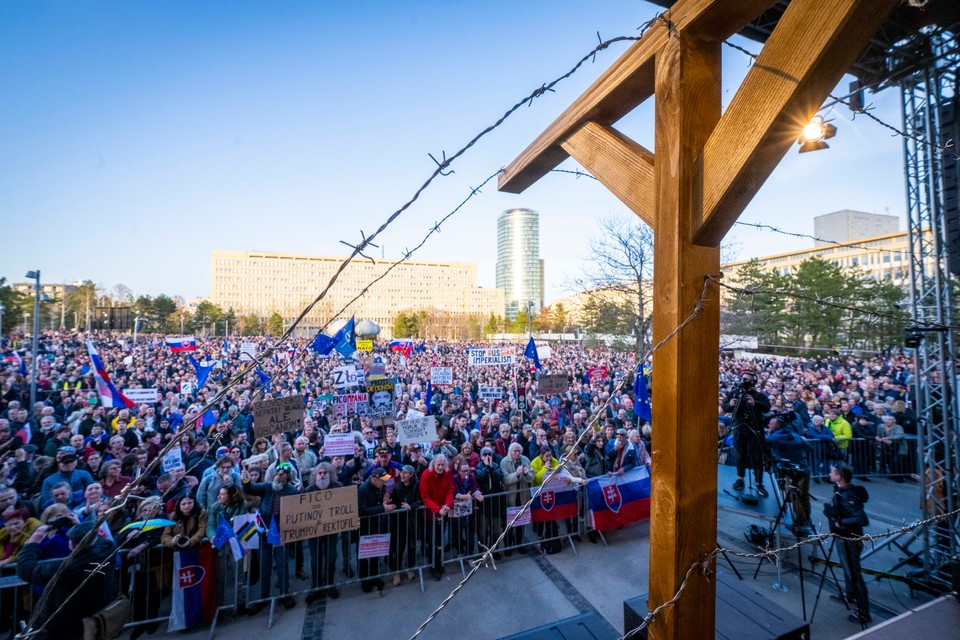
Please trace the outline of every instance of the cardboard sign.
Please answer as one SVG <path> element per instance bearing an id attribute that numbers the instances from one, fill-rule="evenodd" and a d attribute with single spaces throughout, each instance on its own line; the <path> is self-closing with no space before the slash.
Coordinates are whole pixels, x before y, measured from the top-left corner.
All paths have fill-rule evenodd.
<path id="1" fill-rule="evenodd" d="M 154 404 L 158 402 L 158 393 L 156 388 L 150 389 L 124 389 L 121 393 L 136 404 Z"/>
<path id="2" fill-rule="evenodd" d="M 298 395 L 257 402 L 253 404 L 254 426 L 255 438 L 264 437 L 268 439 L 273 435 L 279 433 L 285 433 L 302 429 L 305 408 L 302 396 Z"/>
<path id="3" fill-rule="evenodd" d="M 503 396 L 503 388 L 498 386 L 496 387 L 480 386 L 478 392 L 479 398 L 489 400 L 500 400 Z"/>
<path id="4" fill-rule="evenodd" d="M 552 395 L 564 393 L 568 390 L 569 382 L 567 376 L 562 374 L 553 374 L 551 375 L 541 375 L 538 381 L 538 391 L 540 395 Z"/>
<path id="5" fill-rule="evenodd" d="M 397 434 L 397 440 L 399 444 L 432 442 L 437 439 L 437 428 L 435 416 L 412 417 L 409 419 L 396 421 L 395 426 Z"/>
<path id="6" fill-rule="evenodd" d="M 352 364 L 335 368 L 331 373 L 331 377 L 335 388 L 341 391 L 348 388 L 357 387 L 364 385 L 365 375 L 362 367 L 358 364 Z"/>
<path id="7" fill-rule="evenodd" d="M 480 366 L 503 365 L 515 364 L 516 360 L 516 347 L 505 347 L 503 348 L 472 348 L 467 350 L 468 360 L 468 366 Z"/>
<path id="8" fill-rule="evenodd" d="M 241 362 L 254 360 L 257 355 L 258 347 L 257 343 L 245 342 L 240 344 L 240 360 Z"/>
<path id="9" fill-rule="evenodd" d="M 376 534 L 359 536 L 358 559 L 364 559 L 382 557 L 388 556 L 390 551 L 390 534 Z"/>
<path id="10" fill-rule="evenodd" d="M 471 515 L 473 512 L 473 502 L 472 500 L 468 502 L 454 501 L 453 517 L 463 517 Z"/>
<path id="11" fill-rule="evenodd" d="M 366 351 L 367 352 L 372 351 L 373 347 L 373 340 L 357 340 L 356 342 L 357 350 L 362 352 Z"/>
<path id="12" fill-rule="evenodd" d="M 520 512 L 523 507 L 508 507 L 506 511 L 506 520 L 508 527 L 511 526 L 518 527 L 530 524 L 532 522 L 530 509 L 526 510 L 514 524 L 513 520 L 516 516 L 516 514 Z"/>
<path id="13" fill-rule="evenodd" d="M 380 420 L 386 423 L 393 423 L 396 415 L 396 405 L 395 398 L 396 382 L 395 378 L 378 377 L 368 378 L 366 387 L 369 398 L 369 409 L 366 415 L 370 418 Z"/>
<path id="14" fill-rule="evenodd" d="M 173 470 L 183 466 L 182 451 L 180 447 L 178 446 L 164 455 L 161 461 L 161 473 L 168 473 Z"/>
<path id="15" fill-rule="evenodd" d="M 431 367 L 430 383 L 435 386 L 440 385 L 453 385 L 453 367 Z"/>
<path id="16" fill-rule="evenodd" d="M 368 393 L 355 393 L 335 395 L 331 405 L 334 417 L 339 418 L 352 418 L 356 416 L 366 416 L 369 410 L 368 397 Z"/>
<path id="17" fill-rule="evenodd" d="M 597 379 L 605 379 L 609 377 L 609 373 L 606 366 L 602 366 L 598 367 L 588 369 L 589 378 L 592 380 L 596 378 Z"/>
<path id="18" fill-rule="evenodd" d="M 282 544 L 324 536 L 358 529 L 360 525 L 356 485 L 338 488 L 305 492 L 281 498 L 279 527 Z"/>
<path id="19" fill-rule="evenodd" d="M 353 433 L 339 433 L 326 435 L 323 442 L 323 452 L 325 456 L 352 456 L 354 453 L 355 439 Z"/>

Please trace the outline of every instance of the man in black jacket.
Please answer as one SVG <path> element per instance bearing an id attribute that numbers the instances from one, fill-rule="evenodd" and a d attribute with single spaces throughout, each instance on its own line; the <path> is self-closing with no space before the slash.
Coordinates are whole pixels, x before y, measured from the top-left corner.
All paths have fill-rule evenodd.
<path id="1" fill-rule="evenodd" d="M 390 496 L 385 493 L 385 485 L 392 477 L 381 467 L 375 467 L 367 480 L 362 483 L 358 490 L 358 507 L 360 519 L 360 536 L 379 534 L 389 532 L 388 523 L 381 522 L 382 516 L 395 510 L 397 506 L 392 503 Z M 369 579 L 378 572 L 379 558 L 366 558 L 358 561 L 362 590 L 367 594 L 375 588 L 382 592 L 385 585 L 384 580 L 377 578 Z"/>
<path id="2" fill-rule="evenodd" d="M 763 484 L 763 459 L 764 455 L 763 414 L 770 410 L 770 402 L 766 395 L 755 388 L 756 376 L 752 371 L 744 370 L 741 374 L 741 384 L 725 398 L 723 408 L 732 414 L 732 425 L 734 432 L 734 446 L 737 452 L 737 479 L 733 486 L 733 490 L 743 490 L 746 471 L 748 467 L 753 470 L 757 493 L 762 497 L 767 497 L 768 493 Z"/>
<path id="3" fill-rule="evenodd" d="M 852 469 L 845 464 L 840 463 L 831 467 L 830 480 L 835 483 L 834 496 L 830 502 L 824 505 L 824 514 L 828 517 L 831 533 L 838 535 L 837 544 L 845 579 L 846 595 L 849 602 L 856 605 L 857 611 L 851 613 L 849 617 L 851 621 L 865 625 L 871 621 L 867 588 L 861 572 L 860 556 L 863 548 L 863 541 L 844 539 L 863 535 L 863 527 L 870 523 L 863 508 L 869 498 L 868 493 L 864 487 L 852 483 L 853 475 Z"/>
<path id="4" fill-rule="evenodd" d="M 20 551 L 17 564 L 17 575 L 23 580 L 51 591 L 45 597 L 43 609 L 38 618 L 48 638 L 60 640 L 78 640 L 84 637 L 83 618 L 95 614 L 117 598 L 119 589 L 110 559 L 115 550 L 114 544 L 98 536 L 72 559 L 58 579 L 50 582 L 65 559 L 39 560 L 42 542 L 51 528 L 44 525 L 38 527 L 26 544 Z M 93 523 L 82 523 L 71 528 L 68 533 L 69 543 L 71 550 L 93 529 Z M 104 562 L 103 570 L 91 573 L 92 568 Z"/>

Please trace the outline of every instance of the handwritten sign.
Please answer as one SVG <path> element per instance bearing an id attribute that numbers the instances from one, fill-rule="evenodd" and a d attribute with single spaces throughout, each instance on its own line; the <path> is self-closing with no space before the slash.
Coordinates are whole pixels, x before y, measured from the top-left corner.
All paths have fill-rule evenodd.
<path id="1" fill-rule="evenodd" d="M 472 348 L 467 350 L 468 362 L 468 366 L 479 366 L 502 365 L 515 364 L 516 360 L 516 347 L 505 347 L 503 348 Z"/>
<path id="2" fill-rule="evenodd" d="M 347 419 L 357 416 L 366 416 L 369 410 L 368 397 L 368 393 L 354 393 L 352 394 L 340 394 L 335 396 L 331 405 L 334 417 Z"/>
<path id="3" fill-rule="evenodd" d="M 324 438 L 323 445 L 323 452 L 325 456 L 352 456 L 354 453 L 355 439 L 353 433 L 331 433 Z"/>
<path id="4" fill-rule="evenodd" d="M 493 400 L 501 399 L 503 395 L 503 391 L 502 387 L 496 386 L 497 387 L 487 386 L 481 386 L 478 393 L 480 399 Z"/>
<path id="5" fill-rule="evenodd" d="M 258 349 L 257 343 L 251 342 L 245 342 L 240 344 L 240 360 L 241 362 L 254 360 L 256 358 Z"/>
<path id="6" fill-rule="evenodd" d="M 173 470 L 179 468 L 183 465 L 181 448 L 178 446 L 170 451 L 165 455 L 163 457 L 161 461 L 161 473 L 168 473 Z"/>
<path id="7" fill-rule="evenodd" d="M 304 410 L 304 404 L 302 396 L 296 395 L 253 403 L 254 425 L 255 438 L 264 437 L 269 439 L 272 435 L 279 433 L 285 433 L 301 429 L 303 424 Z"/>
<path id="8" fill-rule="evenodd" d="M 158 402 L 158 393 L 156 388 L 150 389 L 124 389 L 122 393 L 133 402 L 137 404 L 154 404 Z"/>
<path id="9" fill-rule="evenodd" d="M 569 384 L 567 376 L 562 374 L 553 374 L 551 375 L 541 375 L 538 381 L 538 390 L 541 395 L 551 395 L 563 393 L 567 391 Z"/>
<path id="10" fill-rule="evenodd" d="M 365 374 L 362 367 L 358 364 L 354 364 L 337 367 L 331 373 L 334 387 L 339 390 L 343 390 L 349 388 L 362 386 L 364 383 L 364 378 Z"/>
<path id="11" fill-rule="evenodd" d="M 390 551 L 390 534 L 376 534 L 359 536 L 358 559 L 364 559 L 382 557 L 388 556 Z"/>
<path id="12" fill-rule="evenodd" d="M 431 376 L 430 380 L 432 385 L 453 385 L 453 367 L 431 367 Z"/>
<path id="13" fill-rule="evenodd" d="M 410 443 L 414 443 L 431 442 L 437 439 L 437 433 L 436 420 L 435 416 L 423 416 L 421 417 L 415 417 L 397 421 L 395 424 L 399 444 L 404 445 Z"/>
<path id="14" fill-rule="evenodd" d="M 358 529 L 360 525 L 359 516 L 357 490 L 355 486 L 345 487 L 301 493 L 281 498 L 279 530 L 282 544 L 324 536 Z"/>
<path id="15" fill-rule="evenodd" d="M 506 511 L 506 519 L 508 526 L 518 527 L 530 524 L 532 520 L 531 517 L 531 512 L 529 508 L 514 523 L 515 516 L 521 511 L 522 507 L 508 507 Z"/>

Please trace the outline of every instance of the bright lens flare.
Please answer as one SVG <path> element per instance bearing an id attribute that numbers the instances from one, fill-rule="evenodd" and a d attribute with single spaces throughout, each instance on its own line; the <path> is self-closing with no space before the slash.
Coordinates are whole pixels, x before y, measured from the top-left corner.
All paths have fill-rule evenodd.
<path id="1" fill-rule="evenodd" d="M 803 131 L 803 138 L 808 141 L 815 141 L 820 140 L 824 137 L 825 129 L 823 118 L 819 116 L 815 116 L 810 123 L 804 126 Z"/>

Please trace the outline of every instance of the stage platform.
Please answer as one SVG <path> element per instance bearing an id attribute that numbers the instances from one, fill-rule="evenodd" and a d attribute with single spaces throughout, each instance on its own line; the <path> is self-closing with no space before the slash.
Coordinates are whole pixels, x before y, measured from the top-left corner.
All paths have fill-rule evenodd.
<path id="1" fill-rule="evenodd" d="M 948 595 L 934 600 L 850 637 L 846 640 L 901 640 L 905 638 L 960 638 L 960 604 L 956 596 Z"/>

